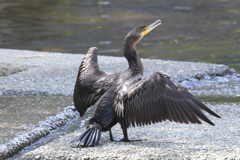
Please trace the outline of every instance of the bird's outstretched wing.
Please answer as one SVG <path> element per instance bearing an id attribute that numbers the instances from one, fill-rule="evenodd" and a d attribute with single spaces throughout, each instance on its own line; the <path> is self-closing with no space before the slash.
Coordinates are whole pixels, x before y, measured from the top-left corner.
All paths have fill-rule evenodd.
<path id="1" fill-rule="evenodd" d="M 88 108 L 96 103 L 100 98 L 112 85 L 115 80 L 116 76 L 113 74 L 111 75 L 107 75 L 101 78 L 97 81 L 94 83 L 90 85 L 86 85 L 82 86 L 83 85 L 79 84 L 78 87 L 75 87 L 73 99 L 74 99 L 74 103 L 75 107 L 79 112 L 81 117 L 83 116 Z"/>
<path id="2" fill-rule="evenodd" d="M 74 89 L 73 98 L 74 103 L 75 107 L 79 112 L 81 117 L 82 116 L 83 116 L 88 108 L 96 103 L 101 96 L 105 93 L 112 84 L 114 80 L 115 74 L 109 75 L 99 69 L 97 54 L 98 49 L 95 47 L 91 47 L 83 59 L 80 65 Z"/>
<path id="3" fill-rule="evenodd" d="M 201 121 L 198 119 L 201 119 L 212 125 L 215 125 L 202 113 L 201 109 L 205 111 L 216 117 L 221 118 L 217 114 L 212 111 L 195 97 L 184 87 L 179 84 L 173 83 L 168 76 L 158 72 L 149 77 L 135 83 L 133 83 L 125 93 L 122 99 L 115 99 L 114 107 L 116 114 L 124 120 L 125 127 L 133 126 L 139 126 L 148 125 L 152 123 L 161 122 L 167 120 L 183 123 L 196 123 L 201 124 Z M 115 97 L 120 97 L 119 95 Z"/>

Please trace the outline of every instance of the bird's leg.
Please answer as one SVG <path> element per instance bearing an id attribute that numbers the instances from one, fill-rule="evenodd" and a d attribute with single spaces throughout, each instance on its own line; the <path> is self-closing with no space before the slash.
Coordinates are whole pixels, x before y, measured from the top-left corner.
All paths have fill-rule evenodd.
<path id="1" fill-rule="evenodd" d="M 127 130 L 128 129 L 124 128 L 122 129 L 124 137 L 124 138 L 121 139 L 121 141 L 128 142 L 130 141 L 128 137 Z"/>
<path id="2" fill-rule="evenodd" d="M 128 138 L 127 129 L 126 128 L 122 128 L 123 132 L 124 138 L 120 139 L 113 139 L 112 135 L 111 130 L 109 130 L 110 138 L 110 140 L 118 142 L 122 141 L 125 142 L 138 141 L 143 141 L 140 139 L 130 139 Z"/>
<path id="3" fill-rule="evenodd" d="M 115 141 L 113 138 L 112 132 L 110 127 L 109 132 L 110 140 L 113 141 Z"/>
<path id="4" fill-rule="evenodd" d="M 140 139 L 129 139 L 128 136 L 127 132 L 127 128 L 122 128 L 123 132 L 124 138 L 119 141 L 121 141 L 125 142 L 136 141 L 143 141 Z"/>

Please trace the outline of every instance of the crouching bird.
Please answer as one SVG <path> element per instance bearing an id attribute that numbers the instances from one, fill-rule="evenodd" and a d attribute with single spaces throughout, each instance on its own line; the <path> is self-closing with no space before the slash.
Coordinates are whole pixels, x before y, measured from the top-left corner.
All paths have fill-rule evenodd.
<path id="1" fill-rule="evenodd" d="M 120 123 L 123 133 L 123 138 L 117 141 L 122 141 L 127 142 L 131 141 L 128 137 L 127 128 L 131 127 L 149 125 L 153 123 L 161 122 L 167 120 L 183 123 L 196 123 L 201 124 L 200 119 L 212 125 L 215 125 L 202 113 L 201 109 L 220 119 L 220 116 L 216 114 L 190 93 L 189 93 L 187 89 L 179 84 L 171 81 L 170 77 L 160 72 L 157 72 L 146 78 L 143 78 L 143 66 L 136 49 L 136 44 L 147 34 L 156 27 L 162 23 L 158 20 L 149 26 L 139 26 L 130 31 L 125 38 L 124 43 L 123 53 L 128 62 L 129 67 L 124 71 L 116 73 L 108 74 L 99 69 L 97 54 L 98 49 L 95 46 L 89 49 L 80 66 L 75 85 L 73 98 L 75 106 L 82 118 L 88 108 L 93 105 L 99 100 L 99 102 L 94 112 L 92 117 L 88 122 L 87 129 L 72 141 L 72 147 L 84 146 L 82 147 L 96 146 L 99 142 L 101 136 L 101 132 L 109 131 L 110 140 L 114 141 L 111 128 L 118 123 Z"/>

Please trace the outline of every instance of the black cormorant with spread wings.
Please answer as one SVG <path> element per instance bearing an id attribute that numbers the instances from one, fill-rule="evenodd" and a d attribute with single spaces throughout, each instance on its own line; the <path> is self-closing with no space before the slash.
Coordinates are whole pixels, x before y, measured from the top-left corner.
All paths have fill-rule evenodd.
<path id="1" fill-rule="evenodd" d="M 83 117 L 87 109 L 98 101 L 98 103 L 92 117 L 88 122 L 87 129 L 72 141 L 72 146 L 75 147 L 81 146 L 85 147 L 92 146 L 96 146 L 99 142 L 101 136 L 101 132 L 109 131 L 110 140 L 115 140 L 112 135 L 111 128 L 118 123 L 120 123 L 124 137 L 120 141 L 128 142 L 132 140 L 128 139 L 127 128 L 132 127 L 149 125 L 166 120 L 188 124 L 193 123 L 201 124 L 200 119 L 212 125 L 214 125 L 202 112 L 201 110 L 205 111 L 214 116 L 220 118 L 220 116 L 215 113 L 190 93 L 189 93 L 187 89 L 179 84 L 171 81 L 170 77 L 160 72 L 155 73 L 146 78 L 143 78 L 143 66 L 136 49 L 136 44 L 147 34 L 156 27 L 162 23 L 158 20 L 149 26 L 139 26 L 130 31 L 125 38 L 124 43 L 123 53 L 128 62 L 129 66 L 126 70 L 118 73 L 108 74 L 100 70 L 98 65 L 97 52 L 98 50 L 95 46 L 89 49 L 80 66 L 75 85 L 73 98 L 75 107 Z"/>

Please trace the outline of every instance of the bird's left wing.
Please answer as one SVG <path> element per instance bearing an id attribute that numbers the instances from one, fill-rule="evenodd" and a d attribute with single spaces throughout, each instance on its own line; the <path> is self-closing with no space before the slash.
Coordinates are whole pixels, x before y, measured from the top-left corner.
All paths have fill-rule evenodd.
<path id="1" fill-rule="evenodd" d="M 204 110 L 209 113 L 216 117 L 221 118 L 217 114 L 212 111 L 195 97 L 184 87 L 179 84 L 172 82 L 168 76 L 158 72 L 152 75 L 129 86 L 128 90 L 124 94 L 124 96 L 116 96 L 115 102 L 113 106 L 117 115 L 123 119 L 125 127 L 133 126 L 141 126 L 163 121 L 167 120 L 183 123 L 196 123 L 201 124 L 200 118 L 201 119 L 212 125 L 214 125 L 202 112 L 201 110 Z"/>

